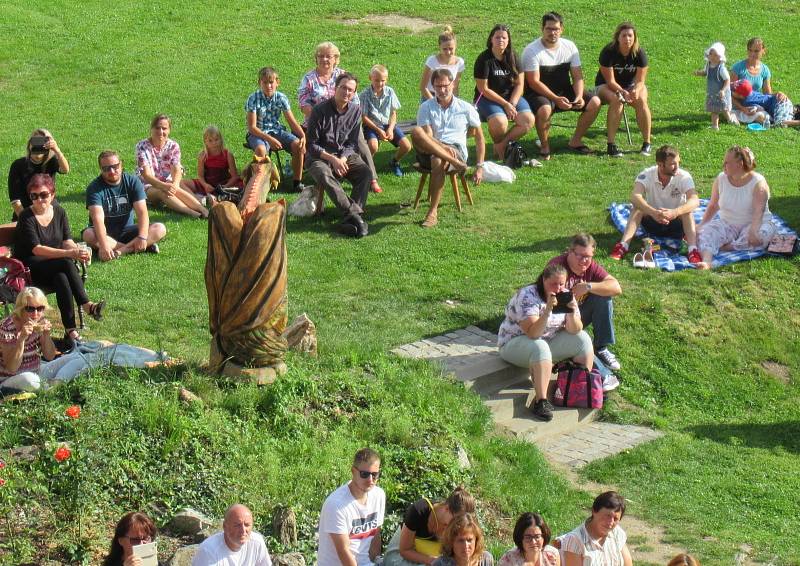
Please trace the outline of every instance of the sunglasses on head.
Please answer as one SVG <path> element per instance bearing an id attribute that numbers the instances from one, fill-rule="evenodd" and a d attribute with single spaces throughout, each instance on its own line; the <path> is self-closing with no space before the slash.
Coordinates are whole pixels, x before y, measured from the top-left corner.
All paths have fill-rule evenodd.
<path id="1" fill-rule="evenodd" d="M 30 305 L 26 305 L 25 307 L 25 311 L 32 314 L 32 313 L 37 312 L 44 312 L 46 308 L 44 305 L 34 306 Z"/>
<path id="2" fill-rule="evenodd" d="M 372 479 L 377 481 L 380 477 L 381 473 L 381 471 L 373 472 L 362 470 L 357 470 L 359 474 L 360 478 L 365 479 L 372 477 Z"/>
<path id="3" fill-rule="evenodd" d="M 29 196 L 32 201 L 39 200 L 43 200 L 47 199 L 50 195 L 51 193 L 48 191 L 43 191 L 45 192 L 35 193 L 36 192 L 29 193 Z"/>

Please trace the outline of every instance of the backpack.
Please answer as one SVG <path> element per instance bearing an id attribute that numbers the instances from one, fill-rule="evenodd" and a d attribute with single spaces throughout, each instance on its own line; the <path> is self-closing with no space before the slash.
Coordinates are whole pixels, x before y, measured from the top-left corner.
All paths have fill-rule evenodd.
<path id="1" fill-rule="evenodd" d="M 558 406 L 599 409 L 603 407 L 603 397 L 602 376 L 596 368 L 589 371 L 586 367 L 569 362 L 561 362 L 553 368 L 557 374 L 556 389 L 553 395 L 553 404 Z"/>
<path id="2" fill-rule="evenodd" d="M 513 141 L 508 143 L 505 153 L 504 160 L 505 165 L 513 169 L 521 168 L 528 157 L 526 152 L 518 142 Z"/>
<path id="3" fill-rule="evenodd" d="M 5 270 L 4 274 L 0 280 L 0 284 L 5 286 L 12 290 L 15 294 L 20 292 L 25 286 L 31 284 L 31 277 L 29 269 L 20 261 L 16 259 L 8 257 L 0 257 L 0 271 Z"/>

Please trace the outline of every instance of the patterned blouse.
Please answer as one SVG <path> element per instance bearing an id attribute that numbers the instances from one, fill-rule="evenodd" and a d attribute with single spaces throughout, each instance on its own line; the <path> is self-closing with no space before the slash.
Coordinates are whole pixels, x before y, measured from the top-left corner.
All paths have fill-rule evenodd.
<path id="1" fill-rule="evenodd" d="M 19 368 L 14 372 L 7 371 L 5 365 L 5 360 L 2 359 L 2 352 L 0 349 L 0 381 L 17 374 L 28 371 L 37 372 L 40 366 L 39 347 L 40 349 L 40 336 L 37 331 L 28 337 L 25 342 L 22 360 Z M 16 344 L 19 333 L 11 315 L 0 321 L 0 344 L 7 345 Z"/>
<path id="2" fill-rule="evenodd" d="M 178 143 L 173 140 L 168 139 L 162 148 L 156 149 L 149 138 L 147 138 L 137 143 L 135 150 L 137 165 L 136 173 L 141 179 L 145 166 L 149 166 L 156 177 L 163 182 L 170 182 L 172 167 L 175 166 L 182 168 L 181 161 L 181 151 Z"/>

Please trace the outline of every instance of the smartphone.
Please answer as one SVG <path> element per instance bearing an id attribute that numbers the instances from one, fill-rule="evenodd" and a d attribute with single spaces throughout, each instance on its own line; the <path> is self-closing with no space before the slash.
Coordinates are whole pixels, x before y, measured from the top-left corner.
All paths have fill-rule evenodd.
<path id="1" fill-rule="evenodd" d="M 132 549 L 133 555 L 140 558 L 142 566 L 158 566 L 157 553 L 157 546 L 156 542 L 149 543 L 133 546 Z"/>
<path id="2" fill-rule="evenodd" d="M 41 154 L 46 153 L 47 150 L 44 147 L 48 140 L 46 136 L 33 136 L 30 140 L 31 149 L 31 153 Z"/>
<path id="3" fill-rule="evenodd" d="M 557 314 L 573 312 L 572 309 L 567 305 L 573 300 L 573 295 L 571 291 L 563 291 L 556 294 L 557 303 L 552 312 Z"/>

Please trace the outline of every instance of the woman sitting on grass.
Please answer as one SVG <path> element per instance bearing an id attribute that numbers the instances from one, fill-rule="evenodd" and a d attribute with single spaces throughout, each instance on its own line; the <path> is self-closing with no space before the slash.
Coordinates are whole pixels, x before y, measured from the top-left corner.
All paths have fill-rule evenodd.
<path id="1" fill-rule="evenodd" d="M 747 41 L 748 57 L 733 64 L 730 71 L 731 84 L 742 79 L 748 80 L 754 91 L 765 94 L 773 94 L 771 82 L 771 71 L 762 59 L 767 52 L 763 39 L 759 37 L 753 37 Z M 752 123 L 757 116 L 758 110 L 734 98 L 732 101 L 737 119 L 742 123 Z M 779 103 L 786 99 L 786 95 L 780 91 L 775 94 Z"/>
<path id="2" fill-rule="evenodd" d="M 74 261 L 88 262 L 92 256 L 88 246 L 80 249 L 73 240 L 66 212 L 59 204 L 54 203 L 55 189 L 52 178 L 45 174 L 36 174 L 28 184 L 28 193 L 33 204 L 21 213 L 15 232 L 15 256 L 29 267 L 34 285 L 55 290 L 69 351 L 80 338 L 77 328 L 74 306 L 75 302 L 97 321 L 102 319 L 105 301 L 90 302 Z"/>
<path id="3" fill-rule="evenodd" d="M 132 512 L 123 516 L 117 524 L 109 553 L 103 562 L 101 566 L 140 566 L 141 559 L 133 555 L 133 547 L 138 545 L 151 543 L 156 539 L 157 530 L 152 520 L 144 513 Z"/>
<path id="4" fill-rule="evenodd" d="M 701 269 L 711 269 L 714 255 L 720 251 L 741 250 L 762 250 L 766 248 L 776 231 L 768 205 L 769 197 L 769 187 L 764 177 L 755 171 L 756 163 L 754 154 L 750 148 L 736 145 L 730 148 L 726 153 L 723 165 L 724 171 L 713 181 L 711 198 L 701 222 L 697 228 L 698 236 L 698 245 L 703 260 L 697 267 Z"/>
<path id="5" fill-rule="evenodd" d="M 38 374 L 40 367 L 40 355 L 46 360 L 53 360 L 56 355 L 56 349 L 51 337 L 51 323 L 43 316 L 48 306 L 46 297 L 42 291 L 35 287 L 26 287 L 18 294 L 12 314 L 0 322 L 0 395 L 14 394 L 23 391 L 37 391 L 41 386 L 41 380 Z"/>
<path id="6" fill-rule="evenodd" d="M 208 210 L 188 191 L 180 187 L 184 169 L 181 164 L 181 151 L 179 145 L 169 137 L 171 129 L 171 120 L 166 114 L 159 114 L 152 119 L 150 127 L 150 137 L 141 141 L 136 145 L 137 173 L 144 185 L 148 200 L 153 203 L 162 203 L 173 211 L 197 218 L 207 218 Z"/>
<path id="7" fill-rule="evenodd" d="M 27 146 L 26 156 L 15 160 L 10 167 L 8 178 L 9 197 L 13 211 L 12 220 L 16 220 L 21 212 L 31 204 L 27 191 L 28 184 L 33 175 L 43 173 L 48 175 L 55 180 L 56 173 L 67 174 L 70 169 L 69 164 L 52 135 L 48 130 L 41 128 L 33 131 L 28 141 Z"/>
<path id="8" fill-rule="evenodd" d="M 591 517 L 574 530 L 561 537 L 561 551 L 564 558 L 563 566 L 632 566 L 632 558 L 626 543 L 627 535 L 619 525 L 625 511 L 625 500 L 613 490 L 598 495 L 593 502 Z"/>
<path id="9" fill-rule="evenodd" d="M 510 28 L 504 24 L 498 24 L 493 27 L 486 42 L 487 49 L 479 55 L 474 64 L 474 77 L 476 85 L 474 99 L 481 120 L 487 122 L 490 135 L 494 143 L 494 153 L 496 158 L 504 160 L 507 145 L 520 139 L 534 126 L 534 116 L 526 99 L 522 97 L 524 86 L 524 74 L 519 67 L 517 55 L 512 46 Z M 508 131 L 509 120 L 514 122 L 514 127 Z"/>
<path id="10" fill-rule="evenodd" d="M 442 540 L 442 555 L 433 562 L 431 566 L 493 566 L 494 562 L 492 555 L 485 549 L 484 536 L 475 516 L 469 512 L 454 518 L 446 530 Z"/>
<path id="11" fill-rule="evenodd" d="M 527 512 L 521 515 L 516 522 L 513 533 L 513 539 L 516 547 L 506 552 L 498 562 L 498 566 L 560 566 L 560 559 L 558 550 L 549 544 L 551 537 L 551 530 L 540 514 Z"/>
<path id="12" fill-rule="evenodd" d="M 505 318 L 499 329 L 498 338 L 499 353 L 502 359 L 519 367 L 529 368 L 536 399 L 531 411 L 538 420 L 552 421 L 552 406 L 547 399 L 547 389 L 551 374 L 553 361 L 571 359 L 576 363 L 591 369 L 594 362 L 594 352 L 591 338 L 583 329 L 580 312 L 574 296 L 569 297 L 569 301 L 559 314 L 554 311 L 558 302 L 556 293 L 566 292 L 567 271 L 562 265 L 552 264 L 546 267 L 534 283 L 518 290 L 511 299 L 505 309 Z"/>
<path id="13" fill-rule="evenodd" d="M 465 513 L 472 513 L 475 509 L 475 499 L 462 487 L 457 487 L 445 501 L 433 503 L 425 497 L 408 506 L 401 525 L 392 538 L 386 550 L 384 562 L 386 566 L 410 566 L 418 564 L 431 565 L 441 553 L 441 538 L 454 516 Z"/>

